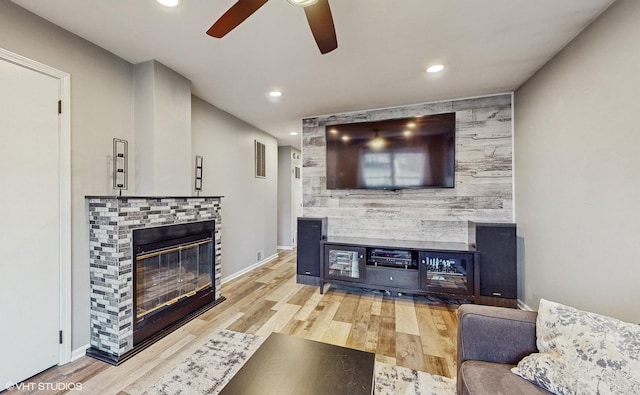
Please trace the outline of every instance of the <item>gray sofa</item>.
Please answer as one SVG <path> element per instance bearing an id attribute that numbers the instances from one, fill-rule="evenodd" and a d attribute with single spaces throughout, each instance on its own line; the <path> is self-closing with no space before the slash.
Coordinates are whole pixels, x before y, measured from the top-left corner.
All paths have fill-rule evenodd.
<path id="1" fill-rule="evenodd" d="M 549 392 L 521 378 L 510 371 L 524 356 L 537 351 L 536 342 L 536 312 L 526 311 L 499 307 L 465 304 L 458 309 L 459 323 L 457 353 L 457 394 L 464 395 L 489 394 L 493 395 L 502 394 L 508 395 L 529 394 L 550 394 Z"/>

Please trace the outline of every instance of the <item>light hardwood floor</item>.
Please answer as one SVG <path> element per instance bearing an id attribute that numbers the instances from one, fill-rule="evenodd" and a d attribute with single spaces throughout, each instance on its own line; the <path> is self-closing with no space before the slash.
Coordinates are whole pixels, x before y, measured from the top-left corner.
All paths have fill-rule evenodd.
<path id="1" fill-rule="evenodd" d="M 435 374 L 451 377 L 455 376 L 455 368 L 457 321 L 457 304 L 437 299 L 417 296 L 390 296 L 383 292 L 325 285 L 325 295 L 320 295 L 318 287 L 297 284 L 295 278 L 296 251 L 280 251 L 277 259 L 222 286 L 222 294 L 227 300 L 200 316 L 119 366 L 115 367 L 85 356 L 71 363 L 50 369 L 27 381 L 34 390 L 6 390 L 7 395 L 35 393 L 40 394 L 55 394 L 68 393 L 64 390 L 41 390 L 43 384 L 71 387 L 77 382 L 83 391 L 67 391 L 71 393 L 134 395 L 141 393 L 203 344 L 218 330 L 225 329 L 264 336 L 278 332 L 376 353 L 377 360 Z"/>

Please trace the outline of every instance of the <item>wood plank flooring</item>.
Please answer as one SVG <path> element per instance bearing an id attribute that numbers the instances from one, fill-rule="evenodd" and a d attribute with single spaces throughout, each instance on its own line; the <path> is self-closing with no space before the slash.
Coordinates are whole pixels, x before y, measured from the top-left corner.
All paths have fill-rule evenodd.
<path id="1" fill-rule="evenodd" d="M 347 287 L 325 286 L 325 294 L 321 295 L 318 287 L 296 284 L 295 279 L 296 251 L 280 251 L 277 259 L 222 286 L 222 295 L 228 299 L 119 366 L 115 367 L 86 356 L 68 364 L 50 369 L 26 381 L 20 389 L 10 390 L 7 394 L 51 394 L 78 393 L 131 395 L 140 394 L 202 345 L 218 330 L 225 329 L 264 336 L 277 332 L 376 353 L 376 360 L 449 377 L 455 376 L 457 321 L 457 302 L 409 295 L 393 296 L 383 292 Z"/>

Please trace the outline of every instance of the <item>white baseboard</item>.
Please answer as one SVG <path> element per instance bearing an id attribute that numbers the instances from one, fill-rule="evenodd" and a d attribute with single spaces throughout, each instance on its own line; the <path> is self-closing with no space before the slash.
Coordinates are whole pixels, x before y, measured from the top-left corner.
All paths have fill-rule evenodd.
<path id="1" fill-rule="evenodd" d="M 280 250 L 292 250 L 295 249 L 291 246 L 277 246 L 277 249 Z"/>
<path id="2" fill-rule="evenodd" d="M 74 361 L 86 355 L 86 351 L 90 348 L 90 344 L 86 344 L 72 351 L 70 362 Z"/>
<path id="3" fill-rule="evenodd" d="M 277 258 L 279 254 L 275 254 L 262 260 L 240 271 L 223 278 L 221 278 L 221 283 L 223 284 L 239 277 L 254 270 L 263 265 Z"/>
<path id="4" fill-rule="evenodd" d="M 518 307 L 520 310 L 533 311 L 534 311 L 533 309 L 520 300 L 518 298 Z"/>

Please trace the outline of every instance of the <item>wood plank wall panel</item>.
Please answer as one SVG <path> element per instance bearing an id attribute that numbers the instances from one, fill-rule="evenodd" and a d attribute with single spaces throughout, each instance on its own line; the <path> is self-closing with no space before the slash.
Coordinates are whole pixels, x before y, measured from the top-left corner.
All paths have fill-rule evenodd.
<path id="1" fill-rule="evenodd" d="M 399 240 L 426 240 L 460 242 L 467 242 L 467 221 L 488 222 L 513 222 L 513 211 L 512 94 L 415 105 L 307 118 L 303 120 L 303 215 L 310 217 L 328 217 L 328 236 L 360 237 Z M 436 114 L 456 111 L 456 163 L 455 188 L 390 191 L 372 190 L 326 190 L 326 149 L 325 126 L 339 124 Z"/>

